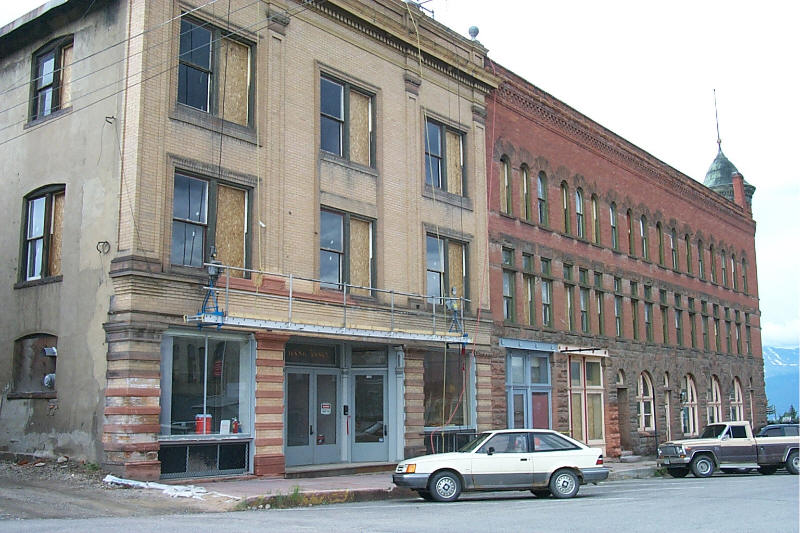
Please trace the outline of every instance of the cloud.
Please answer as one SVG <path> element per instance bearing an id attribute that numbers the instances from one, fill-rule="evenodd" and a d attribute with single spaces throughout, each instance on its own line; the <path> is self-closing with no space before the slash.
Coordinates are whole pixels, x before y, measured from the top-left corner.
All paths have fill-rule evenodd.
<path id="1" fill-rule="evenodd" d="M 789 347 L 800 346 L 800 319 L 794 318 L 791 320 L 780 323 L 766 321 L 762 323 L 762 345 L 766 346 L 785 347 Z"/>

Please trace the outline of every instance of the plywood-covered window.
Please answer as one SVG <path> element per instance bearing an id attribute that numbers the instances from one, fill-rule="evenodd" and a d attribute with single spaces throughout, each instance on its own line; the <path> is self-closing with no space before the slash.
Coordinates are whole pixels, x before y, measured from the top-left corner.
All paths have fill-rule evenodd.
<path id="1" fill-rule="evenodd" d="M 60 38 L 41 49 L 34 55 L 32 72 L 32 94 L 30 120 L 35 120 L 45 117 L 58 110 L 68 108 L 71 103 L 71 88 L 73 53 L 73 41 L 71 36 Z"/>
<path id="2" fill-rule="evenodd" d="M 324 282 L 323 287 L 342 291 L 343 284 L 353 285 L 347 290 L 352 294 L 366 296 L 371 294 L 370 288 L 374 286 L 374 251 L 373 221 L 347 213 L 324 209 L 320 210 L 320 279 Z"/>
<path id="3" fill-rule="evenodd" d="M 466 251 L 466 245 L 461 242 L 444 237 L 432 235 L 426 235 L 426 293 L 429 302 L 438 305 L 443 305 L 447 302 L 446 298 L 467 298 L 466 290 L 467 286 Z"/>
<path id="4" fill-rule="evenodd" d="M 331 77 L 323 75 L 320 79 L 320 149 L 364 166 L 373 166 L 373 96 L 347 83 Z"/>
<path id="5" fill-rule="evenodd" d="M 178 102 L 187 106 L 219 116 L 226 120 L 246 126 L 250 124 L 251 100 L 251 45 L 231 38 L 223 31 L 207 23 L 184 16 L 181 20 L 180 29 L 178 67 Z"/>
<path id="6" fill-rule="evenodd" d="M 459 196 L 464 196 L 465 163 L 464 156 L 464 134 L 431 119 L 426 119 L 424 135 L 426 184 L 431 187 L 438 188 Z"/>
<path id="7" fill-rule="evenodd" d="M 22 251 L 20 255 L 22 264 L 20 270 L 21 276 L 20 281 L 30 281 L 55 277 L 62 274 L 62 265 L 61 260 L 62 254 L 65 189 L 63 185 L 51 185 L 38 189 L 26 197 L 24 203 Z"/>
<path id="8" fill-rule="evenodd" d="M 176 172 L 174 179 L 171 251 L 171 264 L 201 268 L 204 262 L 210 260 L 212 255 L 224 265 L 241 268 L 249 268 L 250 189 L 212 179 L 189 175 L 182 172 Z M 229 270 L 231 277 L 244 277 L 245 273 L 241 270 Z"/>

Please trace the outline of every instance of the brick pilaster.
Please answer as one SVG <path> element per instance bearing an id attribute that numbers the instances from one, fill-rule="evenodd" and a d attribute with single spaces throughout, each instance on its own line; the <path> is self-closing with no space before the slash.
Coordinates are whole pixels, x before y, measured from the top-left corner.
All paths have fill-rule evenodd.
<path id="1" fill-rule="evenodd" d="M 255 334 L 257 345 L 255 407 L 255 440 L 254 471 L 255 475 L 276 476 L 283 476 L 285 472 L 285 458 L 283 448 L 283 440 L 284 426 L 283 422 L 284 400 L 284 348 L 290 336 L 266 332 L 259 332 Z"/>

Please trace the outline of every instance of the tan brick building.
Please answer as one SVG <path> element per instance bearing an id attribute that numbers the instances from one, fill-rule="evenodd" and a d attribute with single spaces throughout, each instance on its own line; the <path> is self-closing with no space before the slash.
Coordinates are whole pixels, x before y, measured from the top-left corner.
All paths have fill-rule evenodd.
<path id="1" fill-rule="evenodd" d="M 241 473 L 280 474 L 293 465 L 395 461 L 429 446 L 452 446 L 462 433 L 489 426 L 491 409 L 485 171 L 485 96 L 497 83 L 483 67 L 486 49 L 461 37 L 399 0 L 304 2 L 138 0 L 94 3 L 73 0 L 52 3 L 2 29 L 1 88 L 9 102 L 0 119 L 0 148 L 11 180 L 2 201 L 12 220 L 1 235 L 6 250 L 20 250 L 2 265 L 6 301 L 0 336 L 6 357 L 0 379 L 6 386 L 0 420 L 6 429 L 0 447 L 11 453 L 65 454 L 98 461 L 130 477 L 149 478 Z M 212 258 L 223 265 L 215 296 L 205 301 Z"/>

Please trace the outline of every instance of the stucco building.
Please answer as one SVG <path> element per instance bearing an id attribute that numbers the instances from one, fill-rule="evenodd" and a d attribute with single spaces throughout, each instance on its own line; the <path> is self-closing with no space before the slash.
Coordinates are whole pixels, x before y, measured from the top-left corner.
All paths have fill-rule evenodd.
<path id="1" fill-rule="evenodd" d="M 4 385 L 0 445 L 6 452 L 60 454 L 97 461 L 129 477 L 148 478 L 244 473 L 281 474 L 296 464 L 390 462 L 446 442 L 438 425 L 452 432 L 490 426 L 491 408 L 485 170 L 485 95 L 497 82 L 483 67 L 486 50 L 397 0 L 304 2 L 180 2 L 168 0 L 87 2 L 72 0 L 51 3 L 2 29 L 0 148 L 5 169 L 3 247 L 10 252 L 2 266 L 4 305 L 0 342 L 4 346 L 0 377 Z M 211 277 L 207 262 L 218 261 L 222 275 Z"/>
<path id="2" fill-rule="evenodd" d="M 487 61 L 487 69 L 501 77 L 500 87 L 488 98 L 488 165 L 491 303 L 495 326 L 493 389 L 495 426 L 553 428 L 605 449 L 610 457 L 624 451 L 654 454 L 656 442 L 698 433 L 706 423 L 723 419 L 748 419 L 757 424 L 766 421 L 754 239 L 751 201 L 754 190 L 720 151 L 702 185 L 665 164 L 496 63 Z"/>

